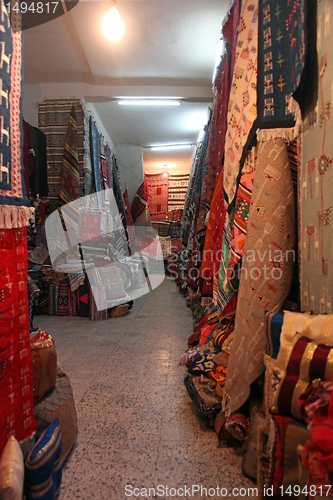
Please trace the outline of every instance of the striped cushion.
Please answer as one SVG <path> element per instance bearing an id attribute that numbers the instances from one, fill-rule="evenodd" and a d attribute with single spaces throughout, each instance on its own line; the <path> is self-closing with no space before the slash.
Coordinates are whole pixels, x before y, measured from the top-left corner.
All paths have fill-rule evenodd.
<path id="1" fill-rule="evenodd" d="M 333 380 L 333 347 L 325 344 L 320 344 L 308 338 L 301 334 L 296 334 L 291 347 L 291 352 L 285 372 L 276 392 L 274 404 L 270 411 L 270 413 L 292 417 L 302 421 L 298 400 L 301 395 L 315 379 L 320 379 L 325 381 L 329 381 Z"/>
<path id="2" fill-rule="evenodd" d="M 42 500 L 54 500 L 60 487 L 62 475 L 62 469 L 60 460 L 62 444 L 62 440 L 59 420 L 57 417 L 43 433 L 33 449 L 28 456 L 25 462 L 25 488 L 26 500 L 31 500 L 35 499 Z"/>

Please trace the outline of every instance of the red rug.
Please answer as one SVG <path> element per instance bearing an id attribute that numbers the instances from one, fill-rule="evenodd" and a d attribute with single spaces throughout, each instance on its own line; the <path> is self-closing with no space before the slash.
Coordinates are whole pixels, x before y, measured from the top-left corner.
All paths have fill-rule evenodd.
<path id="1" fill-rule="evenodd" d="M 33 411 L 32 380 L 32 366 L 30 345 L 28 299 L 27 294 L 27 257 L 26 228 L 19 229 L 0 230 L 0 274 L 1 278 L 0 291 L 0 427 L 0 454 L 8 439 L 13 434 L 18 441 L 26 439 L 37 429 Z"/>
<path id="2" fill-rule="evenodd" d="M 146 174 L 149 195 L 148 198 L 148 206 L 150 214 L 151 220 L 166 220 L 168 213 L 168 202 L 169 180 L 169 175 L 166 173 L 161 173 L 159 174 Z"/>

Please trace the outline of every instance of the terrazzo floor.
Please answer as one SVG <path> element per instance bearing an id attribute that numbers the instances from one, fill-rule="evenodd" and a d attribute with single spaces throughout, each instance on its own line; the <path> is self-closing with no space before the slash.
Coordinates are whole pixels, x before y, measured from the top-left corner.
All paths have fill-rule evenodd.
<path id="1" fill-rule="evenodd" d="M 35 316 L 33 326 L 40 327 L 52 335 L 55 341 L 58 359 L 64 371 L 71 378 L 78 419 L 78 434 L 77 441 L 69 460 L 64 468 L 59 500 L 79 499 L 84 500 L 169 499 L 257 498 L 250 490 L 256 485 L 241 475 L 242 449 L 219 446 L 216 434 L 199 420 L 183 383 L 184 369 L 178 365 L 178 360 L 186 349 L 188 336 L 192 333 L 192 315 L 173 281 L 167 279 L 151 293 L 135 300 L 133 309 L 125 316 L 95 323 L 88 318 L 73 317 Z"/>

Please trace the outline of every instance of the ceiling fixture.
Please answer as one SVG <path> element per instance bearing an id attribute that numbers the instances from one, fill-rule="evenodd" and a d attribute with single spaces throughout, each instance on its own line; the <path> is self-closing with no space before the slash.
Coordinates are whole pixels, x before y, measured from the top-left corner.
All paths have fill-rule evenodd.
<path id="1" fill-rule="evenodd" d="M 143 105 L 147 106 L 151 105 L 160 106 L 177 106 L 182 104 L 181 100 L 170 99 L 148 98 L 125 98 L 123 99 L 118 99 L 117 102 L 120 105 Z"/>
<path id="2" fill-rule="evenodd" d="M 116 41 L 120 39 L 123 34 L 124 30 L 124 24 L 119 14 L 118 10 L 115 6 L 117 1 L 111 0 L 111 7 L 108 13 L 104 18 L 102 22 L 102 28 L 104 35 L 112 41 Z"/>
<path id="3" fill-rule="evenodd" d="M 179 149 L 187 149 L 192 147 L 194 145 L 192 144 L 178 144 L 176 145 L 170 145 L 156 146 L 150 147 L 151 151 L 174 150 Z"/>

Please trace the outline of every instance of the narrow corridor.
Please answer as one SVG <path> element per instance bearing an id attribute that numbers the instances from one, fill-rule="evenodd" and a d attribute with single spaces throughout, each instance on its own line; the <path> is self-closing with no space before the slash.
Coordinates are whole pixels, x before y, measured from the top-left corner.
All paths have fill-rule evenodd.
<path id="1" fill-rule="evenodd" d="M 157 289 L 135 301 L 133 309 L 125 316 L 93 323 L 89 318 L 49 316 L 35 316 L 34 323 L 52 335 L 55 341 L 58 359 L 64 372 L 70 377 L 76 405 L 79 432 L 73 452 L 63 471 L 63 477 L 59 500 L 89 499 L 108 500 L 170 498 L 224 498 L 227 490 L 227 498 L 256 498 L 250 494 L 237 495 L 233 488 L 252 488 L 256 486 L 241 474 L 241 448 L 218 447 L 217 435 L 199 420 L 183 383 L 184 367 L 178 366 L 178 360 L 187 348 L 187 338 L 192 334 L 192 315 L 174 282 L 167 279 Z"/>

